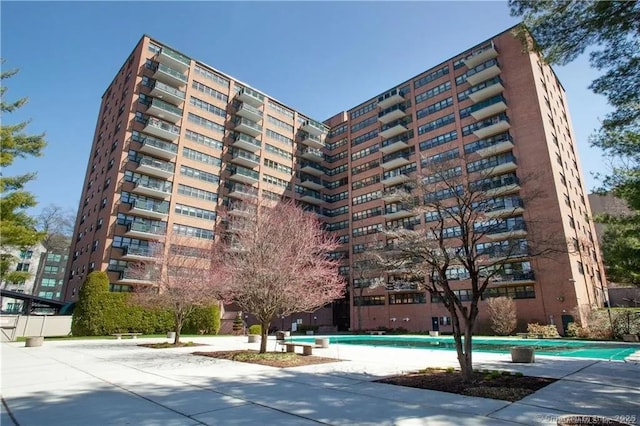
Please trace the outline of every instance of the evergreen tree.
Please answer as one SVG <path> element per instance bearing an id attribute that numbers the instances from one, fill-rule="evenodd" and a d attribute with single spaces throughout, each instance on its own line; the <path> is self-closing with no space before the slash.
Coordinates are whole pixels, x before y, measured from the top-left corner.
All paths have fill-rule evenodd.
<path id="1" fill-rule="evenodd" d="M 0 281 L 23 279 L 8 271 L 14 257 L 9 252 L 31 246 L 42 240 L 43 235 L 36 230 L 36 220 L 28 215 L 26 210 L 36 205 L 35 197 L 29 192 L 25 190 L 25 185 L 36 177 L 36 173 L 29 173 L 13 176 L 5 176 L 3 172 L 0 176 L 0 216 L 2 220 L 0 224 Z M 15 159 L 41 156 L 46 143 L 43 135 L 29 135 L 24 132 L 29 122 L 21 122 L 16 124 L 1 124 L 0 129 L 0 168 L 5 169 L 14 163 Z M 7 88 L 3 83 L 0 87 L 1 110 L 4 123 L 8 114 L 20 108 L 27 102 L 27 98 L 23 98 L 10 102 L 4 101 Z M 2 82 L 16 74 L 18 70 L 2 71 L 0 77 Z"/>

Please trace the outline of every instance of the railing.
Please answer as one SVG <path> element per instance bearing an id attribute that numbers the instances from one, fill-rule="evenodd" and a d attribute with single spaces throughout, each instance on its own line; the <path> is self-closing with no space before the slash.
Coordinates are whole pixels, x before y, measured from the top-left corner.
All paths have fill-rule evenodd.
<path id="1" fill-rule="evenodd" d="M 134 139 L 145 145 L 151 146 L 160 149 L 174 153 L 177 153 L 179 147 L 175 144 L 157 139 L 151 136 L 144 135 L 146 136 Z"/>
<path id="2" fill-rule="evenodd" d="M 242 158 L 258 163 L 260 162 L 260 157 L 252 153 L 247 152 L 247 151 L 237 149 L 233 149 L 235 150 L 232 150 L 232 157 L 235 158 Z"/>
<path id="3" fill-rule="evenodd" d="M 259 173 L 250 169 L 240 166 L 231 166 L 233 167 L 229 167 L 230 174 L 233 175 L 237 174 L 252 178 L 252 179 L 259 180 Z"/>
<path id="4" fill-rule="evenodd" d="M 169 203 L 165 201 L 161 202 L 150 200 L 144 200 L 134 199 L 131 204 L 132 208 L 138 208 L 136 209 L 146 210 L 162 214 L 168 214 L 169 210 Z"/>
<path id="5" fill-rule="evenodd" d="M 409 160 L 414 156 L 414 152 L 406 152 L 401 151 L 383 156 L 382 160 L 382 164 L 399 158 L 403 158 L 407 160 Z"/>
<path id="6" fill-rule="evenodd" d="M 253 197 L 258 196 L 258 190 L 255 188 L 245 185 L 237 184 L 233 184 L 229 186 L 229 192 L 237 192 L 245 194 Z"/>
<path id="7" fill-rule="evenodd" d="M 241 133 L 237 133 L 234 139 L 234 141 L 242 141 L 248 143 L 257 147 L 261 147 L 261 143 L 260 141 L 245 134 Z"/>
<path id="8" fill-rule="evenodd" d="M 159 224 L 145 223 L 136 222 L 132 222 L 127 225 L 127 231 L 134 231 L 148 233 L 158 235 L 162 235 L 166 234 L 166 223 Z"/>
<path id="9" fill-rule="evenodd" d="M 160 53 L 164 55 L 168 56 L 182 63 L 187 66 L 191 65 L 190 64 L 190 60 L 189 58 L 174 51 L 165 47 L 163 47 Z"/>
<path id="10" fill-rule="evenodd" d="M 141 157 L 139 164 L 148 166 L 168 172 L 174 173 L 175 168 L 175 164 L 168 162 L 161 161 L 150 157 Z"/>
<path id="11" fill-rule="evenodd" d="M 185 92 L 161 82 L 156 80 L 151 89 L 156 88 L 171 94 L 184 100 L 186 96 Z"/>
<path id="12" fill-rule="evenodd" d="M 174 134 L 179 135 L 180 131 L 180 127 L 164 121 L 153 117 L 149 117 L 146 124 L 166 131 Z"/>
<path id="13" fill-rule="evenodd" d="M 160 71 L 164 73 L 172 76 L 184 82 L 185 83 L 187 83 L 187 77 L 183 74 L 182 73 L 167 66 L 163 64 L 158 64 L 158 65 L 155 70 L 156 71 Z"/>
<path id="14" fill-rule="evenodd" d="M 382 148 L 386 147 L 393 144 L 397 142 L 401 142 L 408 143 L 409 140 L 412 139 L 412 135 L 405 134 L 403 135 L 395 136 L 395 137 L 388 139 L 384 140 L 381 145 Z"/>

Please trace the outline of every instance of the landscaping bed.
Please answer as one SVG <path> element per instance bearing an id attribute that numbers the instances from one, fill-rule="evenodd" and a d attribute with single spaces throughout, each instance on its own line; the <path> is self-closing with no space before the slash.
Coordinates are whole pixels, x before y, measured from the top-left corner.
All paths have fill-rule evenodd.
<path id="1" fill-rule="evenodd" d="M 342 361 L 338 359 L 314 356 L 304 356 L 296 353 L 286 352 L 268 352 L 261 354 L 257 351 L 251 350 L 236 350 L 232 351 L 198 352 L 194 352 L 193 355 L 204 356 L 221 359 L 225 359 L 234 361 L 251 363 L 282 368 L 293 367 L 326 363 Z"/>
<path id="2" fill-rule="evenodd" d="M 557 379 L 526 376 L 519 374 L 513 374 L 509 372 L 489 371 L 474 371 L 471 383 L 464 383 L 459 372 L 452 369 L 429 368 L 416 372 L 382 379 L 377 382 L 416 388 L 427 389 L 464 395 L 497 399 L 515 402 L 556 381 Z"/>

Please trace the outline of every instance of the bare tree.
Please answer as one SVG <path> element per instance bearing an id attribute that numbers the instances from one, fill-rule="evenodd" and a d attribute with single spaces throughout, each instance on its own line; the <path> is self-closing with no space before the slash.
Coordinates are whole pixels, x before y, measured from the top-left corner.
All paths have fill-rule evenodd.
<path id="1" fill-rule="evenodd" d="M 42 209 L 40 214 L 36 218 L 38 230 L 44 233 L 44 237 L 42 243 L 47 250 L 58 250 L 68 247 L 74 228 L 75 215 L 71 210 L 66 210 L 60 206 L 54 204 L 50 204 Z"/>
<path id="2" fill-rule="evenodd" d="M 182 328 L 187 317 L 196 307 L 209 306 L 219 302 L 218 295 L 224 269 L 221 263 L 222 258 L 218 252 L 219 244 L 211 240 L 204 240 L 172 236 L 167 240 L 168 244 L 160 244 L 144 249 L 144 253 L 139 253 L 150 260 L 128 265 L 128 271 L 131 277 L 138 277 L 153 281 L 154 285 L 137 287 L 134 296 L 134 302 L 146 307 L 163 308 L 167 309 L 173 313 L 175 337 L 174 345 L 179 345 Z"/>
<path id="3" fill-rule="evenodd" d="M 511 334 L 516 329 L 517 323 L 517 311 L 515 302 L 510 297 L 495 297 L 489 299 L 487 303 L 487 308 L 491 323 L 491 328 L 496 334 L 505 336 Z"/>
<path id="4" fill-rule="evenodd" d="M 227 278 L 223 295 L 226 301 L 234 302 L 257 319 L 262 328 L 261 353 L 266 353 L 268 329 L 273 319 L 299 312 L 311 312 L 343 295 L 345 284 L 338 272 L 339 263 L 327 255 L 339 246 L 338 241 L 323 230 L 320 223 L 312 214 L 305 212 L 289 201 L 272 206 L 262 204 L 246 210 L 245 215 L 230 215 L 227 219 L 227 241 L 229 246 L 225 262 Z"/>
<path id="5" fill-rule="evenodd" d="M 418 197 L 421 202 L 410 210 L 417 217 L 424 217 L 425 226 L 416 229 L 413 222 L 403 226 L 385 231 L 387 238 L 393 241 L 392 249 L 382 253 L 390 273 L 402 276 L 407 283 L 417 283 L 430 293 L 433 298 L 442 302 L 450 314 L 457 353 L 463 379 L 469 382 L 472 374 L 472 334 L 479 311 L 478 306 L 490 283 L 527 278 L 533 275 L 528 258 L 558 250 L 567 252 L 567 240 L 538 235 L 532 236 L 531 229 L 525 234 L 525 223 L 521 213 L 523 199 L 517 192 L 517 179 L 515 174 L 500 174 L 487 168 L 481 173 L 468 175 L 462 171 L 461 163 L 452 160 L 427 164 L 419 176 L 415 176 L 413 189 L 403 197 L 408 202 Z M 464 282 L 467 291 L 460 293 L 460 282 Z"/>

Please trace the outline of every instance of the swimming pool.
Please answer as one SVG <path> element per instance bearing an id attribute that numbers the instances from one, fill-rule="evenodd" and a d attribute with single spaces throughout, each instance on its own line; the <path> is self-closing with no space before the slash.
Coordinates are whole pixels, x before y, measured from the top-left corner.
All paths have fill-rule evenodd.
<path id="1" fill-rule="evenodd" d="M 497 353 L 509 353 L 509 349 L 514 346 L 534 346 L 537 355 L 548 355 L 566 357 L 588 358 L 621 361 L 636 351 L 640 350 L 640 345 L 633 344 L 550 339 L 525 339 L 491 338 L 474 337 L 472 343 L 474 351 Z M 455 344 L 452 336 L 437 337 L 423 336 L 406 336 L 402 335 L 382 336 L 346 335 L 344 336 L 321 336 L 329 338 L 330 343 L 375 346 L 455 351 Z M 307 336 L 303 337 L 293 337 L 292 340 L 303 342 L 314 342 L 314 337 Z"/>

